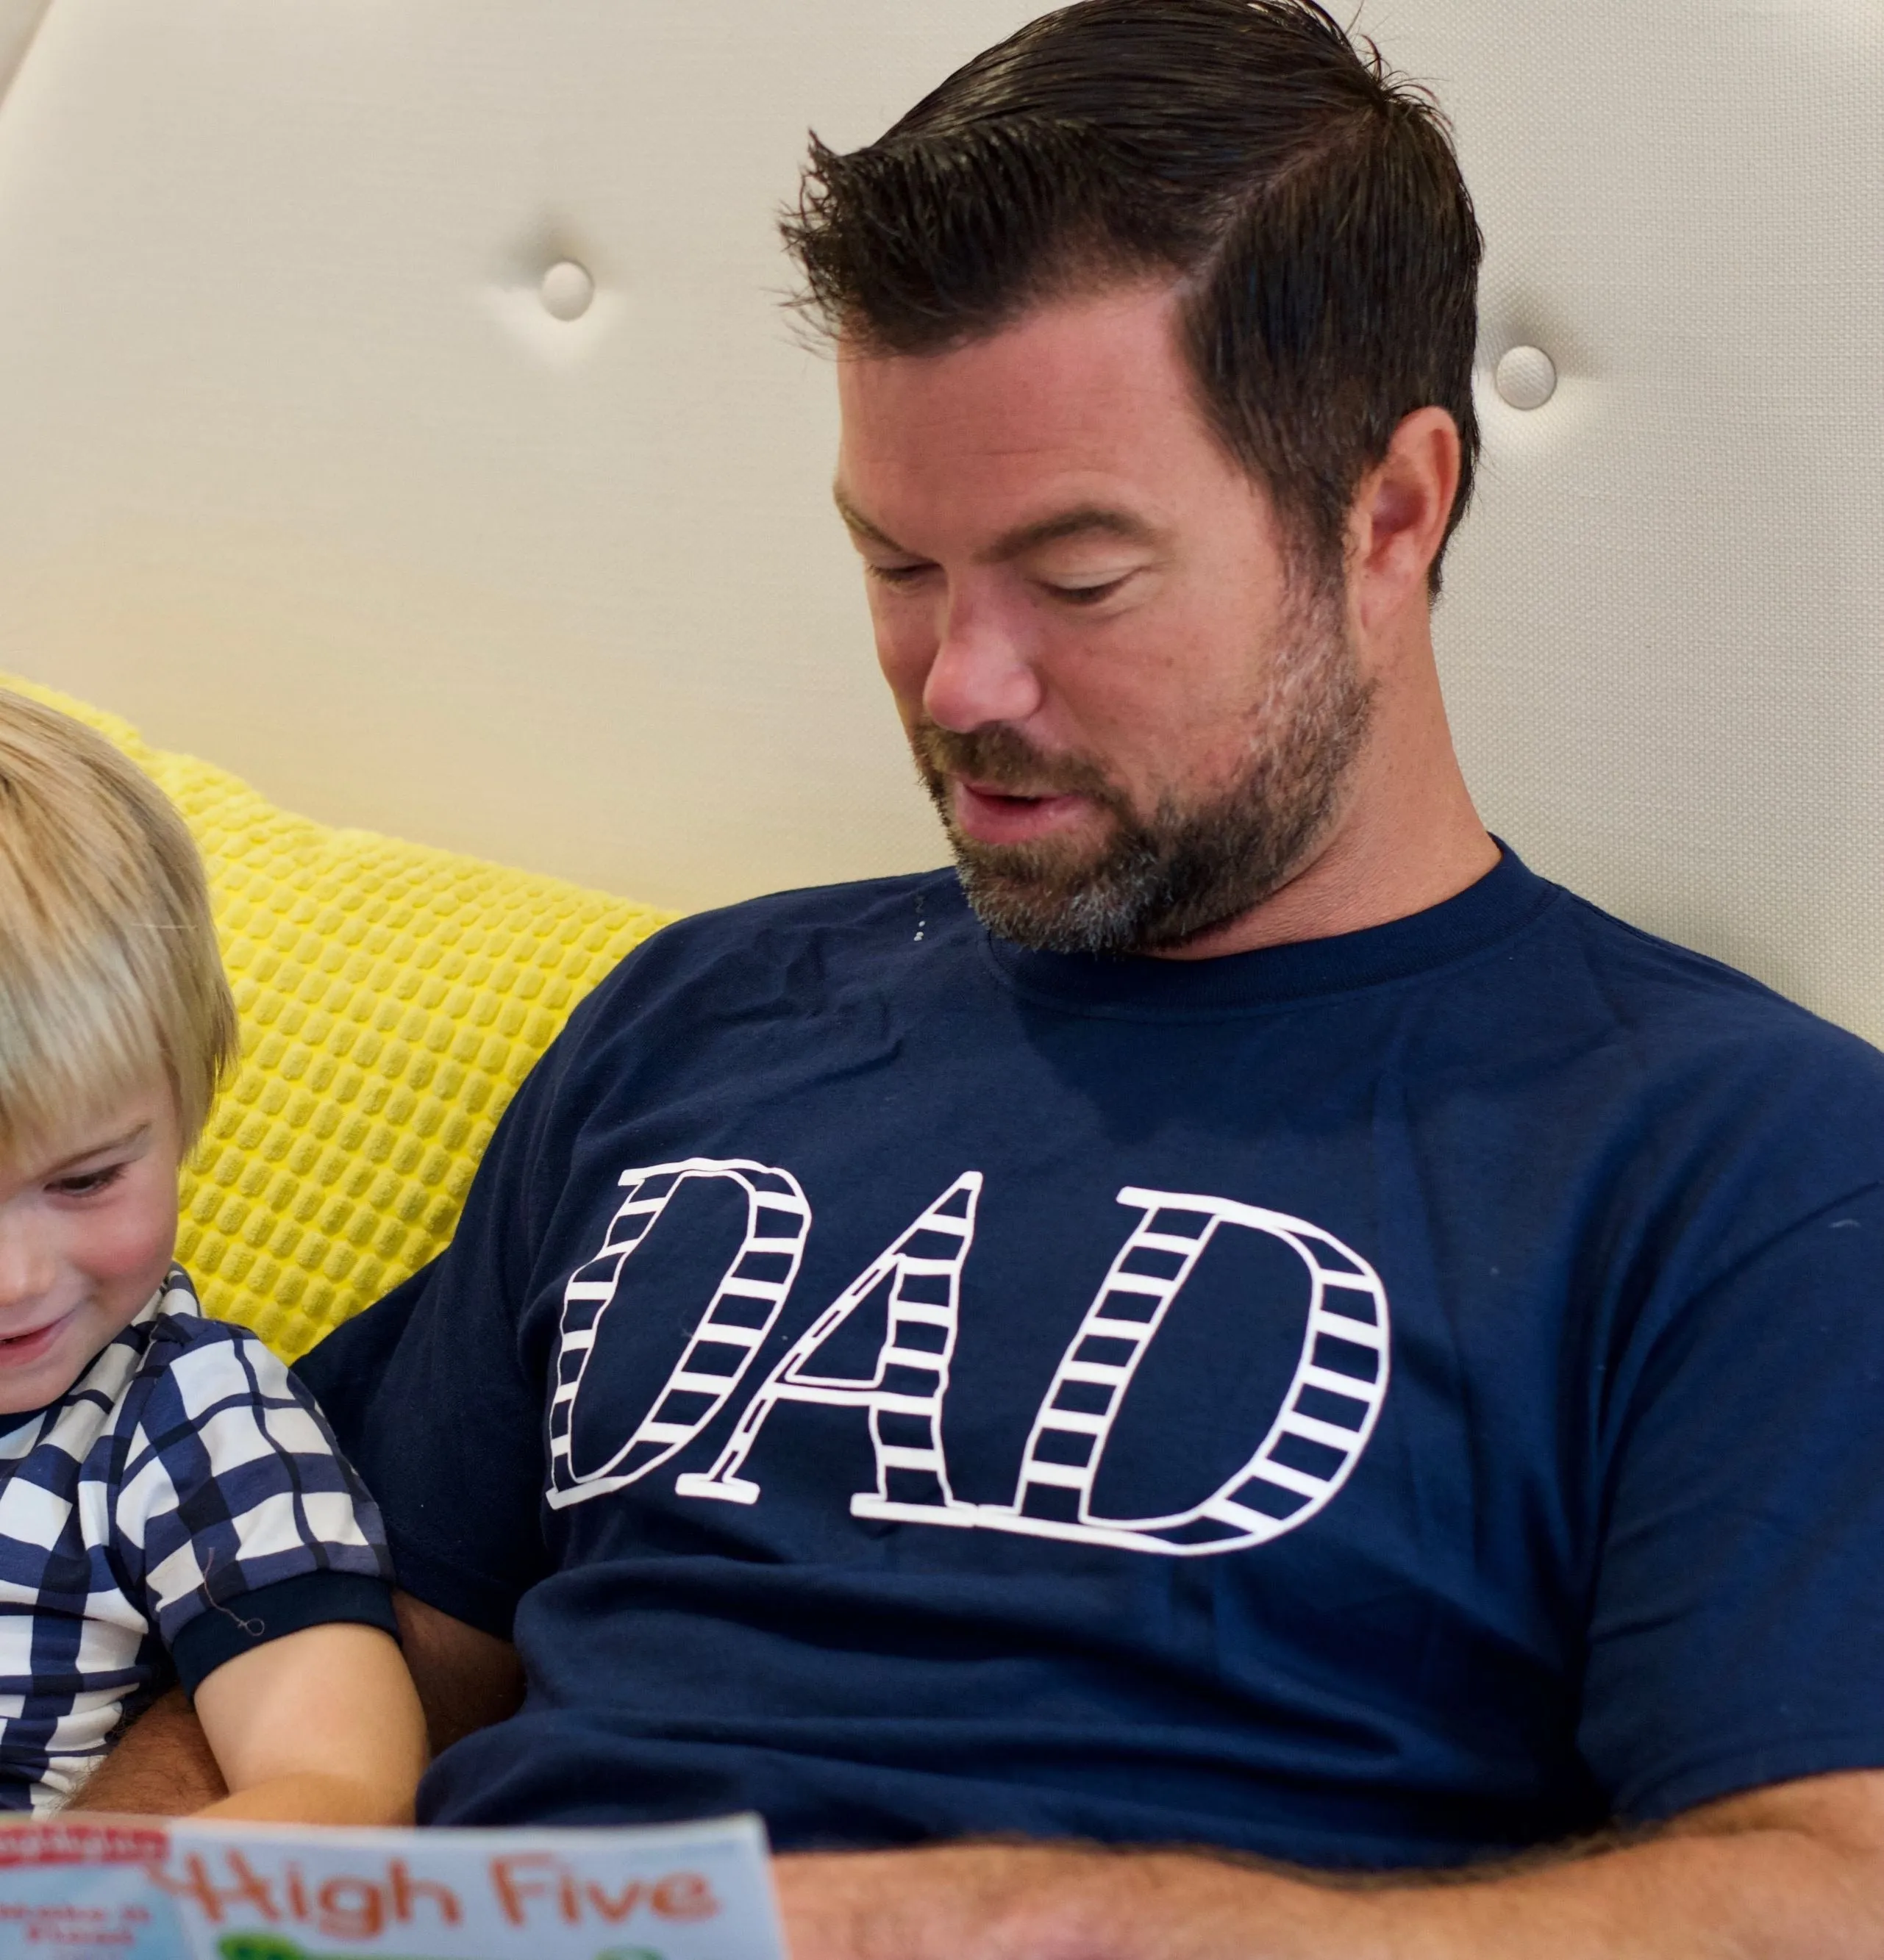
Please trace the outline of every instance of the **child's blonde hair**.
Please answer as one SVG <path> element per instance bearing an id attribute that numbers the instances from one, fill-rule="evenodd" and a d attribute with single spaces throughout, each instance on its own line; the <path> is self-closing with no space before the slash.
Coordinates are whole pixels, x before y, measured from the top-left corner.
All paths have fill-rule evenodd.
<path id="1" fill-rule="evenodd" d="M 56 1145 L 161 1073 L 171 1087 L 184 1147 L 193 1144 L 237 1049 L 237 1017 L 214 933 L 202 864 L 183 822 L 159 789 L 105 740 L 66 716 L 0 689 L 0 1162 Z"/>

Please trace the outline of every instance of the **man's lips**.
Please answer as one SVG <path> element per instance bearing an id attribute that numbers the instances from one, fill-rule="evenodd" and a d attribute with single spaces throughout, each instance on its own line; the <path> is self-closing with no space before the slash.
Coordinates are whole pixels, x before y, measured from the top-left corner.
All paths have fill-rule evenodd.
<path id="1" fill-rule="evenodd" d="M 1030 842 L 1059 833 L 1076 823 L 1090 807 L 1088 798 L 1076 794 L 1052 791 L 1031 793 L 957 776 L 951 779 L 951 806 L 956 826 L 963 834 L 977 842 L 992 845 Z"/>
<path id="2" fill-rule="evenodd" d="M 0 1370 L 26 1366 L 40 1359 L 53 1344 L 71 1317 L 69 1312 L 30 1330 L 16 1334 L 0 1333 Z"/>

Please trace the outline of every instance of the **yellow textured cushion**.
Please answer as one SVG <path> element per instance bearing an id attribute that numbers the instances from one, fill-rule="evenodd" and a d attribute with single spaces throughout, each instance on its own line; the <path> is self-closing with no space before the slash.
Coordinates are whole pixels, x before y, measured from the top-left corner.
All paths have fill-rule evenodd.
<path id="1" fill-rule="evenodd" d="M 0 676 L 2 685 L 70 714 L 107 736 L 154 778 L 182 810 L 205 856 L 224 957 L 242 1021 L 240 1073 L 215 1106 L 183 1187 L 179 1252 L 212 1313 L 247 1324 L 290 1360 L 432 1257 L 448 1239 L 476 1164 L 508 1099 L 581 995 L 670 915 L 552 880 L 360 831 L 336 829 L 285 813 L 230 774 L 191 758 L 151 749 L 125 721 L 38 686 Z"/>

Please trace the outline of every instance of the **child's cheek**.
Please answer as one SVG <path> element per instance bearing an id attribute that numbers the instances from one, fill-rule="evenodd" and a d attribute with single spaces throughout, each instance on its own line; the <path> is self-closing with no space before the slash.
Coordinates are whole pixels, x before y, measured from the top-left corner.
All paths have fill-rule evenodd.
<path id="1" fill-rule="evenodd" d="M 167 1271 L 173 1252 L 177 1225 L 174 1180 L 138 1176 L 119 1196 L 119 1202 L 89 1215 L 76 1262 L 84 1266 L 100 1290 L 135 1297 L 129 1301 L 133 1309 L 154 1290 Z"/>

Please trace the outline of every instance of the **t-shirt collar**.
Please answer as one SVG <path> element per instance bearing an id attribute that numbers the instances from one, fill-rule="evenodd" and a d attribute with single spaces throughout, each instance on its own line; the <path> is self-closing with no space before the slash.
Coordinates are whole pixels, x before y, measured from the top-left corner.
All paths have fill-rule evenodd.
<path id="1" fill-rule="evenodd" d="M 1500 839 L 1501 859 L 1484 877 L 1456 896 L 1420 912 L 1361 931 L 1214 958 L 1191 961 L 1040 953 L 987 935 L 988 952 L 1004 979 L 1023 994 L 1075 1010 L 1139 1017 L 1231 1013 L 1341 993 L 1421 974 L 1479 951 L 1524 928 L 1563 895 L 1560 888 L 1532 873 Z"/>

